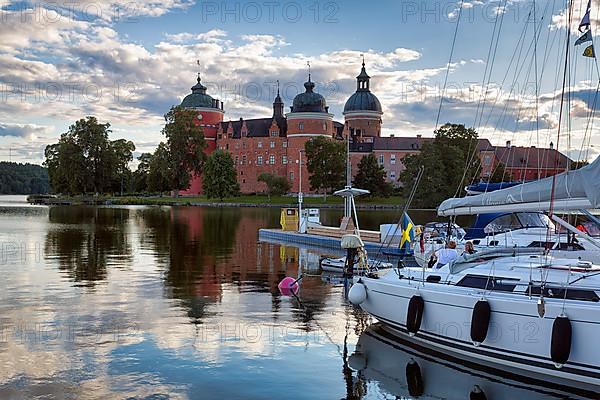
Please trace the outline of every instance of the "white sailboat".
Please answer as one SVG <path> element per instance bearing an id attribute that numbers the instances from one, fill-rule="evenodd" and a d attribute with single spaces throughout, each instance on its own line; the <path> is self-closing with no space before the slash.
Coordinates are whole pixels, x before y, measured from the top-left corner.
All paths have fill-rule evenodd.
<path id="1" fill-rule="evenodd" d="M 409 341 L 476 362 L 527 376 L 543 377 L 556 383 L 591 390 L 600 389 L 600 350 L 594 343 L 600 335 L 600 266 L 587 261 L 558 258 L 541 248 L 500 248 L 466 254 L 439 268 L 406 268 L 370 272 L 354 278 L 354 284 L 349 293 L 349 299 Z M 438 211 L 441 216 L 472 212 L 489 212 L 490 208 L 508 203 L 517 210 L 528 211 L 551 203 L 551 194 L 546 182 L 539 181 L 495 192 L 443 202 Z M 585 168 L 556 176 L 554 196 L 563 211 L 584 203 L 589 207 L 600 207 L 600 159 Z M 575 195 L 576 201 L 570 203 L 568 196 Z M 596 239 L 584 237 L 591 245 Z"/>

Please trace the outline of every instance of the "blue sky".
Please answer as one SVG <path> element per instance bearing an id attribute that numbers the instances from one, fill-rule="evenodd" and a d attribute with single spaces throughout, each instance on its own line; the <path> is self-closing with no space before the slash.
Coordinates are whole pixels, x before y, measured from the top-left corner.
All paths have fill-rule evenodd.
<path id="1" fill-rule="evenodd" d="M 306 79 L 308 60 L 313 65 L 313 78 L 339 121 L 343 121 L 342 111 L 345 100 L 355 91 L 355 77 L 360 70 L 361 54 L 365 55 L 374 93 L 379 97 L 385 110 L 383 135 L 433 135 L 460 1 L 264 1 L 250 2 L 185 0 L 83 1 L 75 5 L 66 0 L 57 3 L 33 2 L 4 2 L 0 18 L 0 159 L 7 161 L 10 149 L 13 161 L 43 162 L 43 148 L 56 140 L 75 120 L 91 114 L 112 125 L 114 139 L 123 137 L 134 141 L 139 151 L 152 151 L 161 139 L 162 115 L 189 93 L 198 71 L 213 96 L 225 100 L 226 119 L 269 117 L 276 79 L 282 81 L 286 110 Z M 517 144 L 543 146 L 556 139 L 565 37 L 565 1 L 472 0 L 464 2 L 440 120 L 471 125 L 497 145 L 510 141 Z M 589 124 L 598 78 L 595 60 L 580 56 L 585 46 L 571 47 L 568 89 L 571 99 L 566 110 L 560 149 L 578 158 L 592 157 L 597 153 Z M 573 0 L 573 25 L 583 16 L 584 0 Z M 592 1 L 592 29 L 596 26 L 600 1 Z M 537 76 L 533 56 L 537 57 Z"/>

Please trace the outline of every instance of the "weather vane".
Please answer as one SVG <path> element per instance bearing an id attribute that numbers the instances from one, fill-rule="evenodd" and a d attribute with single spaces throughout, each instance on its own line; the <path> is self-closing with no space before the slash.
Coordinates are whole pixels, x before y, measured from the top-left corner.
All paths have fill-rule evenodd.
<path id="1" fill-rule="evenodd" d="M 279 80 L 275 81 L 277 82 L 277 94 L 279 97 L 280 91 L 280 82 Z"/>
<path id="2" fill-rule="evenodd" d="M 200 79 L 200 61 L 201 60 L 197 59 L 198 70 L 197 75 L 199 81 Z"/>
<path id="3" fill-rule="evenodd" d="M 307 64 L 309 72 L 309 81 L 311 77 L 311 66 L 310 61 L 307 61 Z"/>

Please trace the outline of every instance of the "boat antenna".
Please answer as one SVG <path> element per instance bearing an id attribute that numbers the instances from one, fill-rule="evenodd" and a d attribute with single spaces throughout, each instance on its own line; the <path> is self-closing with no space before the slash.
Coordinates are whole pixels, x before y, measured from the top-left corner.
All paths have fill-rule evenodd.
<path id="1" fill-rule="evenodd" d="M 435 130 L 438 130 L 439 123 L 443 102 L 444 97 L 446 90 L 448 79 L 452 61 L 455 46 L 463 8 L 464 0 L 461 0 L 459 7 L 458 15 L 455 29 L 453 37 L 449 59 L 447 66 L 444 83 L 441 94 L 439 107 L 438 109 L 435 126 Z"/>

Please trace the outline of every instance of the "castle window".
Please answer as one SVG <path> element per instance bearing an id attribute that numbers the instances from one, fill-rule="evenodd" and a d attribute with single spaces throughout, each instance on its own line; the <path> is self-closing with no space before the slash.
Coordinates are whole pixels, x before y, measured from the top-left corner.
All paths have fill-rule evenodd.
<path id="1" fill-rule="evenodd" d="M 235 149 L 239 149 L 239 143 L 236 143 L 235 145 Z"/>
<path id="2" fill-rule="evenodd" d="M 395 171 L 391 171 L 390 174 L 390 179 L 394 180 L 396 179 L 396 175 Z"/>
<path id="3" fill-rule="evenodd" d="M 326 131 L 327 129 L 327 124 L 325 121 L 323 124 L 323 130 Z"/>
<path id="4" fill-rule="evenodd" d="M 274 165 L 275 163 L 275 156 L 273 155 L 272 154 L 269 158 L 269 163 L 270 165 Z"/>
<path id="5" fill-rule="evenodd" d="M 304 130 L 304 122 L 299 122 L 298 128 L 300 129 L 298 130 Z"/>
<path id="6" fill-rule="evenodd" d="M 288 143 L 287 142 L 283 142 L 282 145 L 283 148 L 287 148 Z"/>
<path id="7" fill-rule="evenodd" d="M 246 164 L 247 160 L 247 156 L 245 155 L 243 155 L 242 158 L 242 165 Z"/>
<path id="8" fill-rule="evenodd" d="M 272 141 L 270 143 L 270 148 L 275 148 L 275 143 L 276 142 Z"/>
<path id="9" fill-rule="evenodd" d="M 258 142 L 258 143 L 257 147 L 260 148 L 264 147 L 263 146 L 262 142 Z"/>
<path id="10" fill-rule="evenodd" d="M 396 163 L 396 156 L 395 154 L 391 154 L 390 159 L 390 163 L 391 165 L 395 165 Z"/>
<path id="11" fill-rule="evenodd" d="M 276 137 L 280 134 L 276 131 L 271 131 L 271 135 L 272 137 Z"/>
<path id="12" fill-rule="evenodd" d="M 239 162 L 239 156 L 236 155 L 235 157 L 235 161 L 234 162 L 236 166 Z"/>
<path id="13" fill-rule="evenodd" d="M 290 172 L 290 181 L 292 181 L 293 183 L 294 179 L 294 173 L 292 172 Z"/>
<path id="14" fill-rule="evenodd" d="M 262 165 L 263 163 L 263 156 L 258 156 L 257 159 L 257 165 Z"/>
<path id="15" fill-rule="evenodd" d="M 384 154 L 380 154 L 379 157 L 379 164 L 382 165 L 384 164 L 385 159 Z"/>
<path id="16" fill-rule="evenodd" d="M 283 156 L 282 159 L 282 164 L 286 165 L 288 163 L 287 156 Z"/>
<path id="17" fill-rule="evenodd" d="M 244 140 L 242 143 L 242 148 L 245 149 L 246 149 L 246 143 Z"/>

